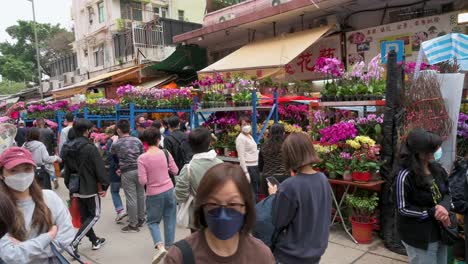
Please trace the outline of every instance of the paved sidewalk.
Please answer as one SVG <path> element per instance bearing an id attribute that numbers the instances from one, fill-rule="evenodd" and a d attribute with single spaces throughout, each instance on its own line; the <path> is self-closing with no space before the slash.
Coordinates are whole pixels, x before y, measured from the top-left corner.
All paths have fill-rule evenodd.
<path id="1" fill-rule="evenodd" d="M 95 228 L 95 231 L 98 236 L 106 238 L 107 242 L 102 248 L 96 251 L 91 250 L 91 243 L 85 238 L 83 239 L 79 249 L 80 254 L 87 260 L 89 264 L 106 264 L 110 263 L 115 264 L 146 264 L 151 263 L 154 251 L 150 234 L 146 225 L 141 229 L 140 233 L 134 233 L 126 234 L 119 232 L 123 225 L 117 225 L 114 221 L 115 215 L 109 191 L 108 194 L 102 201 L 102 216 Z M 320 263 L 331 264 L 346 264 L 350 263 L 363 264 L 387 264 L 406 263 L 406 257 L 391 252 L 385 249 L 381 240 L 375 238 L 373 243 L 368 245 L 358 245 L 351 241 L 342 230 L 337 227 L 332 227 L 328 248 Z M 176 229 L 176 241 L 188 236 L 190 231 L 182 229 Z M 67 191 L 62 181 L 57 193 L 65 200 L 67 196 Z M 124 198 L 123 191 L 121 191 L 122 198 Z"/>

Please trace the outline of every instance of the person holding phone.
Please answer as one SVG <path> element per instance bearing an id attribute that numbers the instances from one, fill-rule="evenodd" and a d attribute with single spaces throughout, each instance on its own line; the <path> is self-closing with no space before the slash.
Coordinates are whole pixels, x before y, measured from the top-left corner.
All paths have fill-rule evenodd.
<path id="1" fill-rule="evenodd" d="M 283 164 L 282 159 L 282 152 L 281 148 L 284 141 L 285 134 L 285 130 L 283 124 L 273 124 L 269 130 L 269 136 L 265 143 L 260 148 L 258 168 L 262 176 L 261 186 L 261 191 L 266 197 L 268 193 L 267 179 L 271 177 L 277 180 L 273 184 L 277 182 L 280 183 L 291 176 L 286 170 Z"/>

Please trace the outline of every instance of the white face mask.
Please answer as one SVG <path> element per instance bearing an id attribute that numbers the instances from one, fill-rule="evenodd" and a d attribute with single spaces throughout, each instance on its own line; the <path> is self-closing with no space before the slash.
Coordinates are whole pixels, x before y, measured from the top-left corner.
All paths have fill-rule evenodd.
<path id="1" fill-rule="evenodd" d="M 161 135 L 165 133 L 165 127 L 161 127 L 160 129 L 160 133 Z"/>
<path id="2" fill-rule="evenodd" d="M 23 192 L 28 189 L 31 185 L 33 181 L 35 176 L 34 172 L 22 172 L 24 173 L 20 173 L 6 177 L 4 179 L 5 184 L 10 188 L 19 192 Z"/>
<path id="3" fill-rule="evenodd" d="M 246 133 L 250 133 L 252 129 L 251 125 L 246 125 L 242 127 L 242 132 Z"/>

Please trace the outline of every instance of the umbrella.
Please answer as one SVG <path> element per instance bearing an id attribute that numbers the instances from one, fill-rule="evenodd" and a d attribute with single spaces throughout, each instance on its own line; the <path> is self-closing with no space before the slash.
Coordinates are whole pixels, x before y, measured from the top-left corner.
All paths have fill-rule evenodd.
<path id="1" fill-rule="evenodd" d="M 460 65 L 460 69 L 465 71 L 468 70 L 468 36 L 460 33 L 452 33 L 439 37 L 426 41 L 421 44 L 422 49 L 426 56 L 428 61 L 431 65 L 450 60 L 456 58 Z"/>

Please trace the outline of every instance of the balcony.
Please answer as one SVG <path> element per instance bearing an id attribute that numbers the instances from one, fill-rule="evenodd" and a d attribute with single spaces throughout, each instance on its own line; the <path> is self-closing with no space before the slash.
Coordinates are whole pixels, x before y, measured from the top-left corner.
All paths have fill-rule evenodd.
<path id="1" fill-rule="evenodd" d="M 137 57 L 140 61 L 162 61 L 174 51 L 175 47 L 172 42 L 173 36 L 193 30 L 201 27 L 202 25 L 169 19 L 162 18 L 146 23 L 126 21 L 123 27 L 120 31 L 116 31 L 113 35 L 114 52 L 114 56 L 117 62 L 121 64 L 133 60 Z"/>

